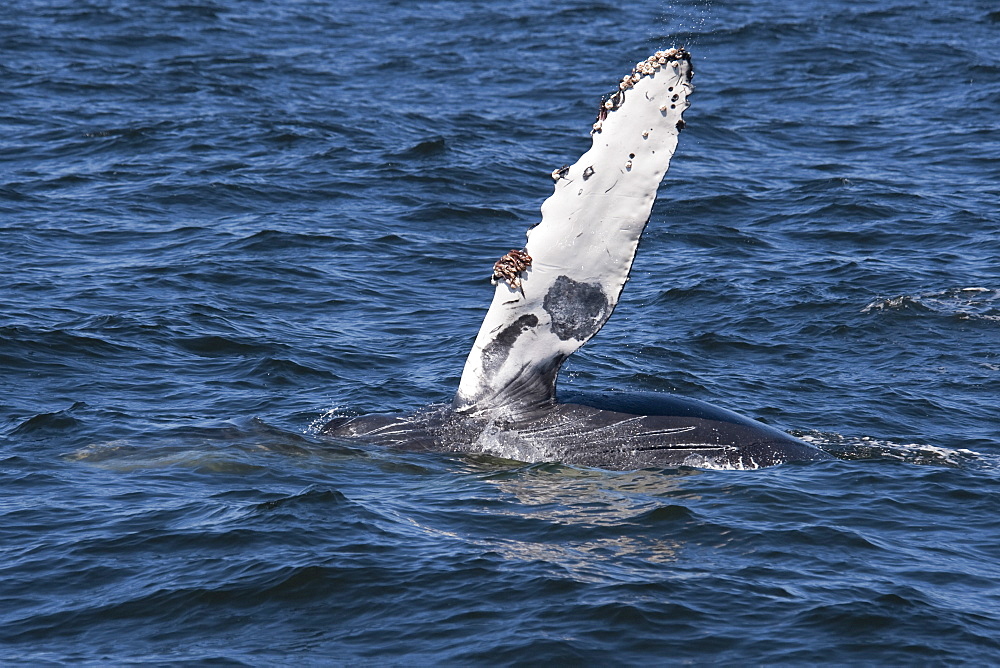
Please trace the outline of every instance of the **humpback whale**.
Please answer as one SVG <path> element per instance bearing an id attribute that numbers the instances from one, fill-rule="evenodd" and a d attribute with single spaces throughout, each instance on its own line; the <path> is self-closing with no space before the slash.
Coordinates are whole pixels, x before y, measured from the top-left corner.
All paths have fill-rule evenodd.
<path id="1" fill-rule="evenodd" d="M 689 52 L 682 47 L 657 52 L 634 67 L 601 102 L 591 132 L 593 145 L 572 165 L 553 170 L 554 192 L 541 206 L 542 221 L 529 230 L 524 248 L 512 250 L 494 264 L 492 282 L 497 288 L 465 366 L 451 406 L 432 406 L 409 415 L 368 415 L 334 418 L 320 430 L 326 436 L 355 439 L 407 450 L 485 452 L 528 462 L 549 461 L 619 470 L 685 465 L 714 467 L 755 468 L 789 461 L 827 459 L 828 454 L 771 426 L 697 400 L 659 393 L 635 394 L 602 393 L 556 398 L 556 381 L 562 363 L 600 330 L 613 312 L 629 275 L 641 235 L 649 220 L 655 198 L 677 144 L 692 87 L 693 69 Z"/>

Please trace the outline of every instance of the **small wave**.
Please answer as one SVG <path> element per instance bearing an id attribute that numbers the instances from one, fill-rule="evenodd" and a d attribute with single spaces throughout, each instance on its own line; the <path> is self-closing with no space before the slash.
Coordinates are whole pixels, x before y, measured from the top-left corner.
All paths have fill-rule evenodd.
<path id="1" fill-rule="evenodd" d="M 902 295 L 874 300 L 865 306 L 860 312 L 865 313 L 914 311 L 925 313 L 935 313 L 952 316 L 962 319 L 975 319 L 1000 321 L 1000 290 L 983 287 L 962 287 L 911 295 Z"/>
<path id="2" fill-rule="evenodd" d="M 387 154 L 387 157 L 407 160 L 412 159 L 417 159 L 440 156 L 445 154 L 449 149 L 446 140 L 442 137 L 437 136 L 432 138 L 424 140 L 400 152 Z"/>
<path id="3" fill-rule="evenodd" d="M 797 436 L 802 439 L 843 460 L 855 460 L 876 459 L 898 461 L 914 464 L 962 468 L 979 461 L 984 456 L 979 453 L 968 449 L 954 449 L 926 444 L 911 443 L 901 444 L 866 436 L 860 437 L 851 437 L 833 433 L 816 433 Z"/>
<path id="4" fill-rule="evenodd" d="M 85 402 L 75 402 L 72 406 L 63 410 L 37 414 L 18 423 L 8 435 L 15 436 L 25 436 L 40 437 L 55 433 L 61 433 L 78 428 L 83 424 L 82 420 L 72 415 L 73 412 L 79 411 L 88 407 Z"/>

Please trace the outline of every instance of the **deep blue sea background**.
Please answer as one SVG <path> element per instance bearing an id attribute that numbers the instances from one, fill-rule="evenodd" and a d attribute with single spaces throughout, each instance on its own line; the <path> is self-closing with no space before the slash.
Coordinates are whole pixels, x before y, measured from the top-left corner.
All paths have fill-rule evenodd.
<path id="1" fill-rule="evenodd" d="M 285 0 L 7 0 L 0 24 L 0 662 L 7 664 L 547 664 L 779 663 L 937 665 L 1000 663 L 1000 6 L 994 1 L 871 0 L 694 2 Z M 651 51 L 682 43 L 694 53 L 696 90 L 681 139 L 616 316 L 562 371 L 562 388 L 672 391 L 732 408 L 809 439 L 839 459 L 750 471 L 680 469 L 613 472 L 475 456 L 401 453 L 317 436 L 324 416 L 413 409 L 450 400 L 489 299 L 491 263 L 523 240 L 553 186 L 548 173 L 584 152 L 599 97 Z"/>

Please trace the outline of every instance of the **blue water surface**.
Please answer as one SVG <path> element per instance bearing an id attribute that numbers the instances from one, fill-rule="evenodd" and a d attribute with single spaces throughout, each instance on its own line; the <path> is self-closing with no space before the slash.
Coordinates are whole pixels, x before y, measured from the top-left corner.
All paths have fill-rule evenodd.
<path id="1" fill-rule="evenodd" d="M 669 663 L 935 665 L 1000 663 L 1000 10 L 993 0 L 656 2 L 391 0 L 9 0 L 0 21 L 0 662 L 8 664 L 665 664 Z M 399 452 L 318 436 L 324 416 L 413 409 L 450 400 L 489 300 L 491 263 L 522 241 L 553 185 L 548 173 L 585 152 L 598 101 L 636 63 L 657 49 L 684 44 L 694 55 L 696 89 L 679 145 L 615 317 L 562 371 L 563 389 L 677 392 L 745 413 L 811 441 L 838 459 L 751 471 L 682 469 L 615 472 L 476 456 Z"/>

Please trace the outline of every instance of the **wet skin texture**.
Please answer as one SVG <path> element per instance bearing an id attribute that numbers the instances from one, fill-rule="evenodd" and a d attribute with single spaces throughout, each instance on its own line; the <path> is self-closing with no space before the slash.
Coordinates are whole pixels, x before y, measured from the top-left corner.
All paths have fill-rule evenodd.
<path id="1" fill-rule="evenodd" d="M 775 428 L 733 412 L 700 401 L 667 394 L 650 393 L 634 394 L 605 393 L 567 396 L 568 401 L 538 408 L 526 416 L 510 419 L 464 415 L 444 407 L 408 416 L 375 415 L 333 419 L 322 430 L 327 436 L 353 438 L 407 450 L 470 452 L 484 451 L 509 456 L 517 454 L 535 461 L 558 461 L 569 464 L 621 470 L 685 465 L 754 468 L 787 462 L 830 459 L 826 453 Z"/>

